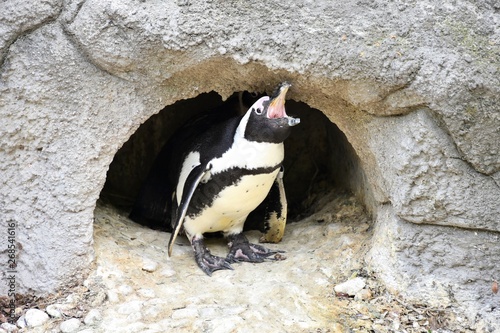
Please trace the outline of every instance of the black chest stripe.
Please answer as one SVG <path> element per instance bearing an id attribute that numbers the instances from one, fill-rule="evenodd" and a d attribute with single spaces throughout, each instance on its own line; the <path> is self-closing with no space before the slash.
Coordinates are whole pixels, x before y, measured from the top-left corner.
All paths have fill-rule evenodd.
<path id="1" fill-rule="evenodd" d="M 282 165 L 278 165 L 270 167 L 265 167 L 253 169 L 247 169 L 235 167 L 213 175 L 209 181 L 205 183 L 199 183 L 197 188 L 191 200 L 187 211 L 187 215 L 193 218 L 199 214 L 205 208 L 211 206 L 214 201 L 222 190 L 229 186 L 234 186 L 238 184 L 243 176 L 265 174 L 269 174 L 277 170 Z"/>

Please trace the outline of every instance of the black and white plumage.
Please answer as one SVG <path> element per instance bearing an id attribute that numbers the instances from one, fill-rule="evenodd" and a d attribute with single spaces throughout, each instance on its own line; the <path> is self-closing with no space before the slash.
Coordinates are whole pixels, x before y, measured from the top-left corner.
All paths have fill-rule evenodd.
<path id="1" fill-rule="evenodd" d="M 277 253 L 259 245 L 249 243 L 242 233 L 246 219 L 257 221 L 257 226 L 264 234 L 260 241 L 269 242 L 279 242 L 283 235 L 286 219 L 286 199 L 282 182 L 284 151 L 283 141 L 290 135 L 291 127 L 299 123 L 299 119 L 292 118 L 286 114 L 284 106 L 286 93 L 291 85 L 285 82 L 279 86 L 273 97 L 263 97 L 253 104 L 243 117 L 235 117 L 208 129 L 191 140 L 182 144 L 179 162 L 173 167 L 175 184 L 172 197 L 172 235 L 170 239 L 168 252 L 170 256 L 176 238 L 182 229 L 193 246 L 196 262 L 203 271 L 209 275 L 215 270 L 231 268 L 230 263 L 240 261 L 261 262 L 272 255 Z M 213 256 L 203 243 L 203 234 L 212 232 L 222 232 L 227 239 L 230 250 L 226 258 Z"/>

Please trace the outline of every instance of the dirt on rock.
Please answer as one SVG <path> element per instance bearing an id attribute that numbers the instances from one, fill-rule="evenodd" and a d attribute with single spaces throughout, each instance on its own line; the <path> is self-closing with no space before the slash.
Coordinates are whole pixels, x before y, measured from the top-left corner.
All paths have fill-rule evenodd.
<path id="1" fill-rule="evenodd" d="M 316 205 L 317 213 L 288 225 L 284 239 L 280 244 L 269 244 L 268 247 L 285 251 L 286 260 L 265 262 L 258 264 L 242 263 L 233 265 L 234 270 L 219 271 L 208 277 L 195 265 L 191 248 L 184 236 L 177 239 L 171 259 L 167 255 L 167 245 L 170 234 L 147 229 L 130 221 L 125 214 L 108 205 L 100 203 L 95 212 L 94 235 L 96 257 L 95 268 L 83 285 L 72 289 L 68 295 L 59 295 L 21 307 L 17 310 L 21 315 L 29 308 L 37 307 L 59 317 L 52 317 L 44 326 L 19 329 L 22 332 L 61 332 L 61 322 L 77 317 L 82 324 L 75 332 L 274 332 L 472 332 L 462 315 L 455 308 L 434 308 L 421 304 L 409 304 L 403 299 L 388 292 L 365 265 L 364 259 L 371 237 L 371 221 L 355 198 L 348 194 L 335 191 L 323 197 Z M 333 287 L 356 277 L 362 278 L 366 285 L 353 296 L 335 292 Z M 210 239 L 206 242 L 214 254 L 224 256 L 228 250 L 223 239 Z M 257 242 L 259 235 L 256 231 L 247 233 L 250 241 Z M 46 308 L 51 303 L 51 312 Z"/>

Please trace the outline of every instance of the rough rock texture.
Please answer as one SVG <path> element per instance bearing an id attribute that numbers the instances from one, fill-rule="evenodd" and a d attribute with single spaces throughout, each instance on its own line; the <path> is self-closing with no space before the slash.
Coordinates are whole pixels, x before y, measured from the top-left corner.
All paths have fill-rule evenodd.
<path id="1" fill-rule="evenodd" d="M 499 318 L 498 308 L 485 311 L 495 296 L 477 294 L 498 277 L 497 243 L 493 241 L 500 231 L 500 111 L 500 26 L 497 1 L 456 1 L 452 4 L 421 1 L 276 2 L 148 1 L 65 1 L 24 2 L 12 1 L 0 3 L 0 168 L 2 175 L 0 202 L 2 225 L 16 221 L 18 293 L 47 294 L 69 284 L 81 282 L 93 259 L 92 238 L 93 212 L 109 166 L 116 151 L 144 121 L 168 104 L 212 90 L 226 98 L 236 91 L 267 91 L 284 78 L 295 83 L 289 97 L 323 111 L 345 134 L 360 159 L 364 174 L 355 186 L 375 218 L 376 231 L 369 262 L 395 291 L 423 298 L 434 291 L 432 281 L 479 311 L 481 316 Z M 7 252 L 2 248 L 2 262 L 7 262 Z M 482 251 L 478 247 L 489 242 L 491 247 Z M 5 285 L 0 285 L 0 294 L 6 294 Z"/>

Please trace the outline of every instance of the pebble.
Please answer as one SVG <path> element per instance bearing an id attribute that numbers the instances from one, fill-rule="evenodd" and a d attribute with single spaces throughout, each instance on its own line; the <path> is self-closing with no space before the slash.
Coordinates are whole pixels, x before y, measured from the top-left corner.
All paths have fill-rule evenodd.
<path id="1" fill-rule="evenodd" d="M 2 323 L 0 326 L 3 329 L 7 332 L 11 333 L 12 332 L 16 332 L 18 331 L 18 327 L 16 325 L 9 323 L 5 322 L 7 323 Z"/>
<path id="2" fill-rule="evenodd" d="M 118 291 L 123 295 L 128 295 L 132 293 L 133 292 L 133 288 L 131 286 L 124 284 L 118 288 Z"/>
<path id="3" fill-rule="evenodd" d="M 141 301 L 129 301 L 131 302 L 124 303 L 119 306 L 117 312 L 121 314 L 126 314 L 126 315 L 134 313 L 140 312 L 142 307 L 143 302 Z"/>
<path id="4" fill-rule="evenodd" d="M 128 326 L 124 327 L 123 332 L 144 332 L 147 326 L 143 323 L 141 322 L 137 322 L 135 323 L 129 324 Z"/>
<path id="5" fill-rule="evenodd" d="M 143 261 L 142 270 L 148 272 L 152 273 L 152 272 L 156 271 L 158 267 L 158 263 L 152 260 L 148 259 L 144 259 Z"/>
<path id="6" fill-rule="evenodd" d="M 360 277 L 355 278 L 339 284 L 334 287 L 335 292 L 338 293 L 347 294 L 350 296 L 354 296 L 365 287 L 366 284 L 364 279 Z"/>
<path id="7" fill-rule="evenodd" d="M 62 313 L 57 304 L 53 304 L 46 307 L 46 311 L 50 316 L 54 318 L 58 318 L 62 317 Z"/>
<path id="8" fill-rule="evenodd" d="M 0 327 L 0 333 L 7 333 L 7 331 Z"/>
<path id="9" fill-rule="evenodd" d="M 94 333 L 94 330 L 90 328 L 86 328 L 86 329 L 78 331 L 78 333 Z"/>
<path id="10" fill-rule="evenodd" d="M 74 332 L 80 327 L 81 323 L 79 319 L 75 318 L 71 318 L 71 319 L 65 321 L 60 324 L 60 329 L 62 333 L 69 333 Z"/>
<path id="11" fill-rule="evenodd" d="M 183 309 L 178 309 L 173 312 L 171 317 L 174 319 L 193 318 L 198 316 L 198 310 L 195 308 L 181 308 Z"/>
<path id="12" fill-rule="evenodd" d="M 107 294 L 107 299 L 112 303 L 118 303 L 120 299 L 119 298 L 118 293 L 114 290 L 108 290 L 106 296 Z"/>
<path id="13" fill-rule="evenodd" d="M 20 328 L 25 328 L 26 326 L 25 316 L 23 315 L 21 316 L 20 316 L 16 323 L 16 325 Z"/>
<path id="14" fill-rule="evenodd" d="M 26 326 L 31 327 L 35 327 L 40 326 L 46 323 L 49 319 L 49 318 L 48 314 L 41 310 L 37 309 L 29 309 L 24 316 L 24 319 L 26 323 Z"/>
<path id="15" fill-rule="evenodd" d="M 87 325 L 94 325 L 100 321 L 102 320 L 102 315 L 100 311 L 96 309 L 91 309 L 85 317 L 84 319 L 84 323 Z"/>
<path id="16" fill-rule="evenodd" d="M 372 294 L 370 290 L 368 289 L 363 289 L 361 290 L 355 294 L 354 299 L 355 300 L 365 301 L 370 299 L 372 298 Z"/>
<path id="17" fill-rule="evenodd" d="M 175 275 L 177 273 L 171 268 L 167 268 L 163 269 L 160 273 L 160 275 L 167 277 L 171 277 Z"/>
<path id="18" fill-rule="evenodd" d="M 97 307 L 103 304 L 106 299 L 106 293 L 102 291 L 99 291 L 94 300 L 92 301 L 91 306 L 96 307 Z"/>
<path id="19" fill-rule="evenodd" d="M 151 289 L 141 289 L 137 291 L 138 295 L 139 295 L 145 298 L 154 298 L 156 296 L 154 291 Z"/>
<path id="20" fill-rule="evenodd" d="M 343 333 L 347 331 L 345 327 L 342 325 L 338 323 L 334 323 L 329 329 L 330 329 L 331 333 Z"/>
<path id="21" fill-rule="evenodd" d="M 237 328 L 242 325 L 243 320 L 241 317 L 235 316 L 228 316 L 230 317 L 216 318 L 212 321 L 213 328 L 212 333 L 227 333 L 237 331 Z"/>
<path id="22" fill-rule="evenodd" d="M 213 307 L 208 307 L 204 308 L 201 308 L 199 311 L 201 317 L 204 318 L 211 318 L 216 316 L 217 312 L 217 308 Z"/>

